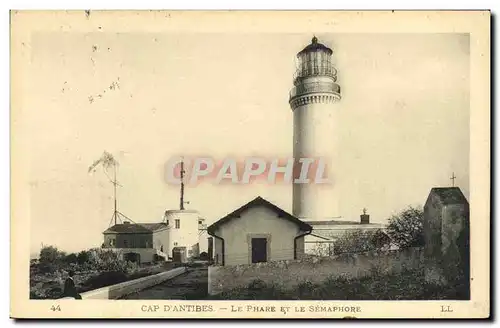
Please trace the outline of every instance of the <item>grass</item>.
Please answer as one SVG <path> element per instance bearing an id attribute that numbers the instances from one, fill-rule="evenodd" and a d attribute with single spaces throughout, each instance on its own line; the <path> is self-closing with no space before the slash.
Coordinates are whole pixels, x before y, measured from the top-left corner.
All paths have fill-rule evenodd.
<path id="1" fill-rule="evenodd" d="M 250 284 L 258 288 L 238 288 L 215 295 L 209 296 L 209 299 L 228 300 L 420 300 L 469 299 L 468 284 L 459 279 L 446 286 L 431 284 L 426 282 L 421 272 L 414 270 L 404 272 L 400 274 L 376 274 L 366 277 L 353 279 L 345 278 L 333 278 L 319 284 L 308 282 L 302 282 L 292 289 L 287 289 L 279 285 L 266 286 L 262 282 L 256 285 L 255 281 Z"/>

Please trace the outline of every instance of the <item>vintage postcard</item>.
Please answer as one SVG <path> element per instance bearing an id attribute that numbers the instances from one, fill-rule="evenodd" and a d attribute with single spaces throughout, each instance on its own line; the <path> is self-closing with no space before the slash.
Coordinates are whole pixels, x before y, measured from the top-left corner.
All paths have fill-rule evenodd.
<path id="1" fill-rule="evenodd" d="M 484 11 L 112 11 L 11 11 L 11 317 L 16 318 L 486 318 L 490 317 L 490 11 Z"/>

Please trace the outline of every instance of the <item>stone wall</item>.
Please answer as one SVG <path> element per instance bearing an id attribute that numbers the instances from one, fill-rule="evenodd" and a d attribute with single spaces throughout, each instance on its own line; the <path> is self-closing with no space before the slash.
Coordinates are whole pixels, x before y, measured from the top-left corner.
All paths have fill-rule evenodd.
<path id="1" fill-rule="evenodd" d="M 114 251 L 115 252 L 119 255 L 122 260 L 125 260 L 125 254 L 131 253 L 136 254 L 138 254 L 140 258 L 140 263 L 150 263 L 154 261 L 154 255 L 156 254 L 156 250 L 152 248 L 105 248 L 105 249 Z"/>
<path id="2" fill-rule="evenodd" d="M 157 274 L 136 279 L 109 286 L 104 287 L 86 292 L 81 294 L 82 299 L 116 300 L 122 297 L 145 289 L 159 284 L 176 277 L 186 272 L 186 267 L 179 267 L 168 271 Z M 75 298 L 65 297 L 64 299 L 73 299 Z"/>
<path id="3" fill-rule="evenodd" d="M 268 285 L 280 285 L 287 289 L 306 281 L 314 283 L 319 283 L 327 279 L 341 276 L 358 277 L 370 275 L 375 272 L 396 273 L 406 268 L 410 269 L 421 268 L 424 260 L 422 248 L 412 248 L 401 251 L 384 252 L 359 254 L 345 254 L 332 257 L 310 257 L 299 260 L 290 260 L 246 265 L 224 266 L 209 266 L 209 293 L 214 294 L 240 287 L 247 287 L 253 280 L 260 279 Z"/>

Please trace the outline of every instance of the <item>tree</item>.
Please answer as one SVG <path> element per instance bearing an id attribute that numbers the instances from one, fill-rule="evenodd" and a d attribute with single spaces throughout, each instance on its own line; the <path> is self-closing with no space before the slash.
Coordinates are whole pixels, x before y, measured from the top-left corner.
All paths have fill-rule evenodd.
<path id="1" fill-rule="evenodd" d="M 121 254 L 114 251 L 105 249 L 98 248 L 94 248 L 89 251 L 89 265 L 93 270 L 104 271 L 116 271 L 123 272 L 127 273 L 137 268 L 137 264 L 124 260 Z"/>
<path id="2" fill-rule="evenodd" d="M 334 254 L 333 249 L 334 249 L 334 245 L 331 243 L 316 243 L 313 248 L 311 253 L 314 255 L 323 257 L 328 256 L 330 256 Z"/>
<path id="3" fill-rule="evenodd" d="M 44 246 L 40 251 L 40 253 L 39 262 L 45 264 L 49 263 L 54 264 L 59 260 L 61 259 L 61 255 L 59 251 L 56 247 L 52 246 Z"/>
<path id="4" fill-rule="evenodd" d="M 400 248 L 416 247 L 424 245 L 423 226 L 423 210 L 421 206 L 410 206 L 397 214 L 392 216 L 389 220 L 389 224 L 387 228 L 387 232 L 393 242 Z"/>
<path id="5" fill-rule="evenodd" d="M 70 264 L 77 263 L 77 254 L 73 253 L 69 253 L 71 254 L 66 255 L 63 260 L 66 264 Z"/>
<path id="6" fill-rule="evenodd" d="M 350 253 L 361 253 L 369 251 L 377 250 L 381 249 L 387 245 L 389 241 L 389 237 L 381 230 L 370 230 L 366 231 L 360 230 L 356 230 L 352 231 L 349 231 L 339 236 L 335 243 L 335 254 Z"/>
<path id="7" fill-rule="evenodd" d="M 66 255 L 64 252 L 60 252 L 56 247 L 52 246 L 43 246 L 40 251 L 39 262 L 38 269 L 43 273 L 54 273 L 60 268 L 63 261 Z"/>
<path id="8" fill-rule="evenodd" d="M 79 252 L 77 256 L 77 260 L 78 264 L 82 265 L 88 262 L 90 257 L 90 252 L 85 250 L 80 252 Z"/>
<path id="9" fill-rule="evenodd" d="M 390 245 L 391 240 L 387 233 L 383 232 L 383 231 L 379 229 L 374 232 L 373 233 L 371 237 L 371 245 L 372 243 L 374 249 L 382 249 Z"/>

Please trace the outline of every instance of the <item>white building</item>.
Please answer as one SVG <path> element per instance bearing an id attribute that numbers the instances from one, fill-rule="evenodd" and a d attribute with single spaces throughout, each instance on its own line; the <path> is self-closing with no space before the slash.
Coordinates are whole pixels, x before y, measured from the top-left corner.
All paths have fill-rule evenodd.
<path id="1" fill-rule="evenodd" d="M 208 252 L 208 238 L 206 228 L 205 220 L 197 211 L 191 210 L 166 210 L 163 222 L 157 223 L 131 223 L 127 221 L 111 226 L 103 232 L 104 237 L 103 248 L 115 251 L 121 255 L 123 259 L 141 263 L 148 263 L 160 260 L 172 260 L 174 247 L 185 248 L 187 258 L 198 258 L 202 252 Z"/>
<path id="2" fill-rule="evenodd" d="M 187 257 L 199 257 L 200 253 L 208 251 L 208 236 L 207 236 L 205 220 L 198 211 L 192 210 L 167 210 L 165 213 L 164 221 L 169 228 L 167 231 L 168 235 L 168 240 L 166 248 L 166 253 L 171 255 L 174 247 L 185 247 L 187 252 Z"/>
<path id="3" fill-rule="evenodd" d="M 328 221 L 305 221 L 313 227 L 313 232 L 305 237 L 305 250 L 306 254 L 323 255 L 332 255 L 335 249 L 336 240 L 344 234 L 355 231 L 374 231 L 378 230 L 385 231 L 386 227 L 385 225 L 377 223 L 372 223 L 360 221 L 332 220 Z"/>
<path id="4" fill-rule="evenodd" d="M 220 265 L 233 265 L 285 260 L 291 260 L 299 258 L 304 255 L 304 236 L 312 231 L 312 227 L 261 197 L 258 197 L 222 218 L 207 228 L 208 233 L 214 237 L 214 263 Z"/>

